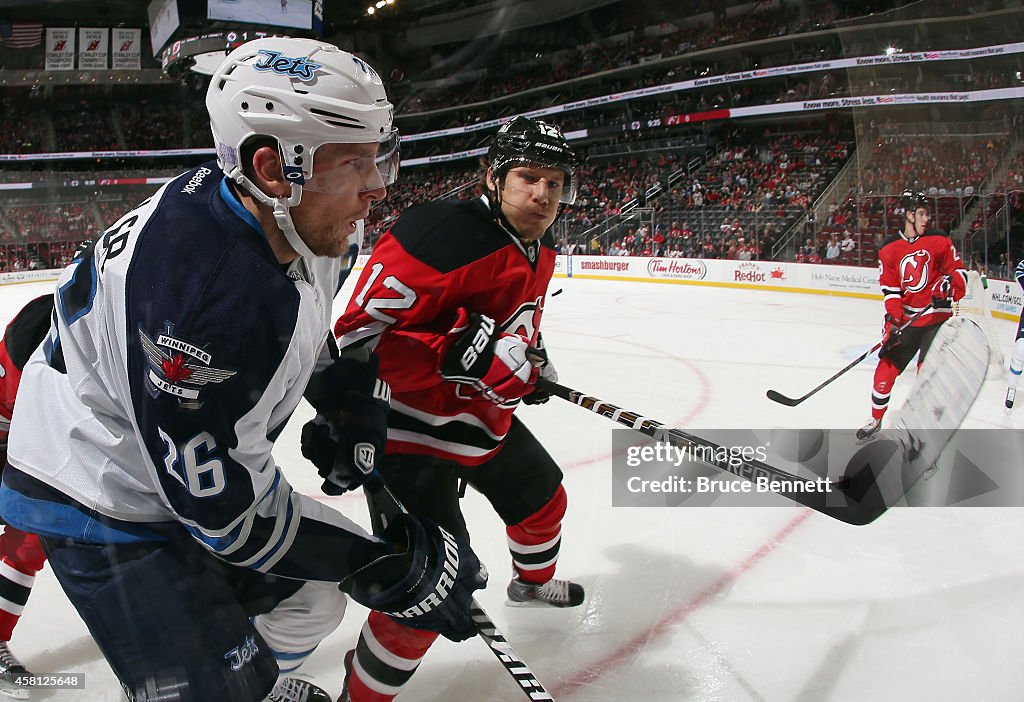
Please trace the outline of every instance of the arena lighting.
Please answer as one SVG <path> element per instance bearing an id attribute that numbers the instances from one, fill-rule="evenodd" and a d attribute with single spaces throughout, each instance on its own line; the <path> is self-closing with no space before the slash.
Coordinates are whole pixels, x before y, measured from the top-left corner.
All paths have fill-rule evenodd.
<path id="1" fill-rule="evenodd" d="M 375 4 L 376 9 L 380 9 L 385 8 L 386 4 L 385 0 L 378 0 Z"/>
<path id="2" fill-rule="evenodd" d="M 371 6 L 367 8 L 367 14 L 369 15 L 373 15 L 375 12 L 375 8 L 372 6 Z"/>
<path id="3" fill-rule="evenodd" d="M 890 56 L 897 53 L 902 53 L 902 49 L 892 46 L 890 46 L 885 49 L 885 55 Z"/>

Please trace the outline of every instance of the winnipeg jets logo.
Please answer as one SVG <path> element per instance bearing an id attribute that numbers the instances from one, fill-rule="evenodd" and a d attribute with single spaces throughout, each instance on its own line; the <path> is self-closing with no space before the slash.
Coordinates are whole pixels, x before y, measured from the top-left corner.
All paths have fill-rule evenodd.
<path id="1" fill-rule="evenodd" d="M 235 375 L 236 371 L 215 368 L 210 365 L 213 359 L 210 354 L 190 342 L 170 336 L 174 326 L 167 322 L 166 330 L 153 340 L 140 327 L 138 331 L 141 346 L 149 362 L 149 369 L 146 377 L 150 387 L 150 394 L 155 398 L 158 391 L 175 396 L 184 409 L 199 409 L 203 403 L 199 400 L 200 388 L 208 383 L 220 383 Z"/>
<path id="2" fill-rule="evenodd" d="M 282 75 L 297 78 L 302 81 L 307 82 L 312 81 L 316 70 L 321 68 L 322 64 L 313 63 L 308 61 L 307 57 L 290 57 L 282 56 L 279 52 L 268 50 L 261 50 L 257 52 L 264 57 L 259 62 L 252 65 L 257 71 L 270 71 Z"/>
<path id="3" fill-rule="evenodd" d="M 930 262 L 930 255 L 928 251 L 920 250 L 906 255 L 900 262 L 901 287 L 906 292 L 918 292 L 924 289 L 929 282 Z"/>
<path id="4" fill-rule="evenodd" d="M 252 635 L 247 635 L 243 643 L 224 654 L 224 658 L 229 662 L 230 669 L 236 672 L 252 661 L 255 656 L 259 654 L 259 649 Z"/>

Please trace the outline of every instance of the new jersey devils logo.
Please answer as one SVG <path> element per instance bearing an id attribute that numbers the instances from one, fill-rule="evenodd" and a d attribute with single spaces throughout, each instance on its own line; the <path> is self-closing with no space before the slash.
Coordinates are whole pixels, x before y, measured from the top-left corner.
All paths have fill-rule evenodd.
<path id="1" fill-rule="evenodd" d="M 906 292 L 918 292 L 924 289 L 929 282 L 930 256 L 929 251 L 919 250 L 906 255 L 900 260 L 901 287 Z"/>

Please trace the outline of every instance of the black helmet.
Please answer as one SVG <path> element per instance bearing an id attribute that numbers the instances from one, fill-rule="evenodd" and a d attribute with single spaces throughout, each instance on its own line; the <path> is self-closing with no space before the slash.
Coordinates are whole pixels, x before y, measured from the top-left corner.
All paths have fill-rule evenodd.
<path id="1" fill-rule="evenodd" d="M 929 209 L 929 201 L 923 192 L 915 192 L 908 189 L 904 191 L 901 196 L 901 204 L 906 212 L 910 213 L 915 211 L 919 208 Z"/>
<path id="2" fill-rule="evenodd" d="M 561 170 L 566 174 L 566 181 L 560 201 L 565 204 L 571 204 L 576 200 L 578 180 L 577 172 L 580 162 L 559 128 L 542 121 L 522 116 L 518 116 L 501 126 L 488 152 L 488 160 L 496 179 L 503 177 L 510 168 L 523 163 L 528 163 Z"/>

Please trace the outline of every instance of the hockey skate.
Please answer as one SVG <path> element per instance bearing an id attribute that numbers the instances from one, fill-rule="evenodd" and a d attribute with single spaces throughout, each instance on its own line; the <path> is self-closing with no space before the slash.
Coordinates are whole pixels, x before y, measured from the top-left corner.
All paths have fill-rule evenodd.
<path id="1" fill-rule="evenodd" d="M 582 604 L 584 597 L 584 589 L 578 584 L 563 580 L 553 579 L 542 585 L 526 583 L 514 576 L 507 588 L 507 605 L 515 607 L 574 607 Z"/>
<path id="2" fill-rule="evenodd" d="M 1014 405 L 1015 395 L 1015 387 L 1010 387 L 1007 391 L 1005 401 L 1005 407 L 1008 409 L 1012 409 Z"/>
<path id="3" fill-rule="evenodd" d="M 18 678 L 32 675 L 18 660 L 10 650 L 8 642 L 0 640 L 0 697 L 25 700 L 30 698 L 30 688 L 18 683 Z"/>
<path id="4" fill-rule="evenodd" d="M 862 427 L 856 431 L 856 438 L 858 442 L 865 442 L 873 439 L 875 435 L 881 428 L 881 420 L 872 418 Z"/>
<path id="5" fill-rule="evenodd" d="M 331 696 L 325 691 L 307 680 L 295 677 L 280 677 L 266 702 L 333 702 Z"/>

